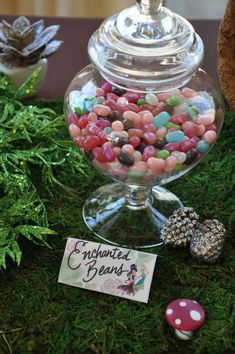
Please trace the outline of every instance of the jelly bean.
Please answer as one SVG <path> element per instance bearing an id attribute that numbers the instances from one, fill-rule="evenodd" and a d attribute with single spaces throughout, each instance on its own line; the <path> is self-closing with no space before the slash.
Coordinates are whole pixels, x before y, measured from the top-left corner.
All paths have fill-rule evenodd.
<path id="1" fill-rule="evenodd" d="M 157 142 L 154 144 L 154 146 L 160 149 L 161 148 L 166 145 L 166 140 L 163 138 L 158 138 Z"/>
<path id="2" fill-rule="evenodd" d="M 128 101 L 126 97 L 119 97 L 117 101 L 117 104 L 120 105 L 127 105 L 128 103 Z"/>
<path id="3" fill-rule="evenodd" d="M 145 174 L 145 172 L 141 172 L 129 171 L 128 174 L 129 177 L 134 178 L 140 178 L 144 176 Z"/>
<path id="4" fill-rule="evenodd" d="M 205 133 L 206 130 L 206 127 L 202 125 L 198 125 L 198 134 L 196 135 L 201 136 Z"/>
<path id="5" fill-rule="evenodd" d="M 153 116 L 156 116 L 163 111 L 164 107 L 165 106 L 159 106 L 158 104 L 158 107 L 154 108 L 152 111 Z M 170 112 L 167 113 L 171 114 Z M 167 110 L 165 111 L 167 112 Z"/>
<path id="6" fill-rule="evenodd" d="M 211 130 L 215 131 L 216 133 L 217 131 L 217 126 L 216 128 L 215 124 L 211 124 L 211 125 L 206 126 L 206 131 Z"/>
<path id="7" fill-rule="evenodd" d="M 139 111 L 147 111 L 145 110 L 149 111 L 153 111 L 153 106 L 152 106 L 148 104 L 144 104 L 144 105 L 139 106 Z"/>
<path id="8" fill-rule="evenodd" d="M 183 163 L 185 162 L 186 158 L 186 154 L 183 152 L 173 151 L 175 152 L 172 152 L 171 156 L 173 156 L 177 159 L 178 163 L 182 164 Z"/>
<path id="9" fill-rule="evenodd" d="M 112 87 L 111 83 L 107 82 L 105 82 L 101 87 L 105 93 L 105 94 L 113 92 L 112 91 Z"/>
<path id="10" fill-rule="evenodd" d="M 212 144 L 216 139 L 217 137 L 217 133 L 213 130 L 209 130 L 207 131 L 206 131 L 203 137 L 203 141 L 204 139 L 208 144 Z"/>
<path id="11" fill-rule="evenodd" d="M 200 138 L 195 136 L 187 140 L 190 142 L 191 142 L 191 144 L 192 148 L 196 147 L 197 143 L 200 139 Z"/>
<path id="12" fill-rule="evenodd" d="M 127 119 L 131 120 L 134 124 L 137 123 L 137 124 L 141 122 L 141 118 L 140 115 L 134 112 L 130 111 L 125 111 L 123 114 L 123 118 L 126 119 Z"/>
<path id="13" fill-rule="evenodd" d="M 197 159 L 198 153 L 196 149 L 193 149 L 189 150 L 186 154 L 186 158 L 185 163 L 186 165 L 190 165 L 192 163 Z"/>
<path id="14" fill-rule="evenodd" d="M 172 123 L 180 125 L 189 120 L 189 115 L 186 113 L 178 113 L 174 115 L 173 115 L 171 119 L 171 121 Z"/>
<path id="15" fill-rule="evenodd" d="M 118 106 L 116 102 L 114 100 L 110 99 L 106 100 L 106 106 L 110 108 L 110 110 L 115 111 L 119 110 L 118 109 Z M 110 116 L 110 113 L 109 114 Z"/>
<path id="16" fill-rule="evenodd" d="M 102 162 L 106 162 L 103 156 L 102 152 L 102 148 L 100 147 L 96 147 L 92 149 L 92 153 L 93 157 L 97 159 L 98 161 L 102 163 Z"/>
<path id="17" fill-rule="evenodd" d="M 179 162 L 173 170 L 173 172 L 177 173 L 181 171 L 184 167 L 184 164 L 180 163 Z"/>
<path id="18" fill-rule="evenodd" d="M 164 160 L 160 158 L 153 157 L 149 158 L 147 162 L 147 166 L 157 174 L 158 174 L 158 175 L 162 173 L 165 166 L 165 160 Z"/>
<path id="19" fill-rule="evenodd" d="M 152 93 L 148 93 L 147 95 L 146 93 L 145 99 L 147 103 L 154 106 L 158 104 L 158 99 L 156 95 Z"/>
<path id="20" fill-rule="evenodd" d="M 195 106 L 190 106 L 186 108 L 186 111 L 191 119 L 193 119 L 197 114 L 198 116 L 199 111 L 198 110 Z"/>
<path id="21" fill-rule="evenodd" d="M 128 119 L 124 119 L 123 123 L 124 129 L 125 130 L 127 130 L 134 127 L 134 123 L 130 120 Z"/>
<path id="22" fill-rule="evenodd" d="M 90 135 L 92 136 L 87 136 L 85 142 L 84 140 L 84 144 L 83 144 L 85 149 L 87 150 L 91 150 L 99 145 L 100 145 L 100 141 L 99 137 L 95 135 Z"/>
<path id="23" fill-rule="evenodd" d="M 150 145 L 156 144 L 155 143 L 157 140 L 157 138 L 155 134 L 151 132 L 145 132 L 143 135 L 143 137 L 144 141 Z"/>
<path id="24" fill-rule="evenodd" d="M 201 140 L 197 143 L 196 147 L 198 151 L 204 153 L 208 152 L 209 148 L 210 148 L 209 144 L 205 141 L 203 140 Z"/>
<path id="25" fill-rule="evenodd" d="M 85 147 L 84 146 L 84 143 L 86 139 L 84 136 L 77 136 L 75 139 L 75 143 L 81 148 Z"/>
<path id="26" fill-rule="evenodd" d="M 170 105 L 174 107 L 180 104 L 180 102 L 179 98 L 175 97 L 170 97 L 164 102 L 168 105 Z"/>
<path id="27" fill-rule="evenodd" d="M 134 103 L 134 104 L 138 101 L 139 97 L 138 94 L 134 93 L 128 93 L 126 94 L 125 95 L 125 96 L 127 99 L 129 103 Z"/>
<path id="28" fill-rule="evenodd" d="M 111 126 L 114 131 L 123 131 L 124 127 L 122 122 L 117 120 L 118 121 L 114 121 Z"/>
<path id="29" fill-rule="evenodd" d="M 169 143 L 165 145 L 164 144 L 164 149 L 170 151 L 168 152 L 179 151 L 180 145 L 180 143 L 175 142 L 171 142 Z"/>
<path id="30" fill-rule="evenodd" d="M 134 147 L 130 144 L 126 144 L 122 146 L 122 152 L 126 153 L 130 155 L 132 155 L 134 152 Z"/>
<path id="31" fill-rule="evenodd" d="M 108 115 L 108 119 L 112 122 L 117 120 L 121 120 L 122 118 L 122 114 L 118 111 L 115 110 L 113 111 Z"/>
<path id="32" fill-rule="evenodd" d="M 117 146 L 115 146 L 114 148 L 113 146 L 113 151 L 114 151 L 116 155 L 120 152 L 121 152 L 121 148 Z"/>
<path id="33" fill-rule="evenodd" d="M 186 103 L 181 103 L 181 104 L 175 107 L 174 109 L 174 113 L 176 114 L 181 113 L 183 113 L 187 112 L 188 104 Z"/>
<path id="34" fill-rule="evenodd" d="M 76 137 L 76 136 L 80 135 L 81 131 L 79 127 L 78 126 L 74 124 L 70 124 L 69 126 L 69 130 L 70 134 L 72 137 Z"/>
<path id="35" fill-rule="evenodd" d="M 97 115 L 106 117 L 107 116 L 111 113 L 111 111 L 110 107 L 109 107 L 105 105 L 98 104 L 94 106 L 93 109 L 93 110 Z"/>
<path id="36" fill-rule="evenodd" d="M 186 98 L 190 98 L 193 97 L 197 95 L 197 92 L 194 90 L 187 87 L 186 87 L 181 90 L 182 96 L 183 94 Z"/>
<path id="37" fill-rule="evenodd" d="M 178 151 L 185 152 L 185 153 L 191 149 L 193 148 L 195 143 L 193 143 L 193 142 L 189 140 L 184 140 L 186 141 L 181 142 L 179 148 L 178 150 L 177 148 Z"/>
<path id="38" fill-rule="evenodd" d="M 166 140 L 168 143 L 172 143 L 177 142 L 175 143 L 181 142 L 184 138 L 185 136 L 183 132 L 179 130 L 175 130 L 177 131 L 171 131 L 166 134 Z"/>
<path id="39" fill-rule="evenodd" d="M 163 126 L 169 122 L 170 118 L 170 117 L 169 113 L 162 111 L 164 112 L 159 113 L 155 118 L 154 116 L 153 123 L 157 128 L 159 128 Z"/>
<path id="40" fill-rule="evenodd" d="M 90 122 L 96 122 L 98 118 L 97 114 L 95 112 L 91 112 L 88 114 L 88 118 Z"/>
<path id="41" fill-rule="evenodd" d="M 114 161 L 116 156 L 112 148 L 109 144 L 104 144 L 102 147 L 102 154 L 105 160 L 105 161 L 110 162 Z"/>
<path id="42" fill-rule="evenodd" d="M 101 144 L 102 144 L 106 142 L 107 142 L 107 139 L 108 141 L 107 135 L 104 131 L 100 131 L 98 134 L 99 140 L 100 138 Z"/>
<path id="43" fill-rule="evenodd" d="M 155 133 L 157 129 L 156 128 L 154 124 L 150 123 L 146 124 L 144 124 L 143 127 L 144 132 L 151 132 Z"/>
<path id="44" fill-rule="evenodd" d="M 151 157 L 154 157 L 156 152 L 156 149 L 152 146 L 149 146 L 145 147 L 145 148 L 143 152 L 143 160 L 146 161 Z"/>
<path id="45" fill-rule="evenodd" d="M 86 130 L 89 135 L 98 135 L 101 130 L 98 126 L 92 123 L 91 123 L 86 126 Z"/>
<path id="46" fill-rule="evenodd" d="M 82 129 L 86 127 L 89 123 L 89 120 L 87 116 L 81 116 L 78 121 L 78 125 L 80 129 Z"/>
<path id="47" fill-rule="evenodd" d="M 110 122 L 108 120 L 104 119 L 99 119 L 99 120 L 95 122 L 96 126 L 97 126 L 101 129 L 103 130 L 108 127 L 110 128 Z"/>
<path id="48" fill-rule="evenodd" d="M 175 124 L 171 122 L 169 122 L 164 126 L 168 129 L 172 129 L 172 128 L 176 130 L 179 130 L 180 129 L 180 125 Z"/>
<path id="49" fill-rule="evenodd" d="M 130 172 L 143 173 L 145 173 L 147 170 L 148 169 L 147 166 L 146 162 L 142 161 L 135 161 L 133 165 L 133 166 L 130 167 Z"/>
<path id="50" fill-rule="evenodd" d="M 160 93 L 157 95 L 159 102 L 164 102 L 173 95 L 169 92 L 163 92 L 165 93 Z"/>
<path id="51" fill-rule="evenodd" d="M 139 108 L 136 104 L 132 103 L 128 103 L 128 104 L 123 106 L 123 112 L 128 111 L 132 111 L 136 113 L 140 112 L 139 111 Z"/>
<path id="52" fill-rule="evenodd" d="M 214 122 L 215 118 L 215 115 L 213 114 L 201 114 L 197 116 L 196 121 L 197 124 L 206 126 L 210 125 Z"/>
<path id="53" fill-rule="evenodd" d="M 139 106 L 145 105 L 147 103 L 145 99 L 140 99 L 142 98 L 138 99 L 137 104 Z"/>
<path id="54" fill-rule="evenodd" d="M 133 157 L 135 161 L 142 161 L 143 159 L 143 157 L 140 151 L 135 150 L 132 156 Z"/>
<path id="55" fill-rule="evenodd" d="M 197 136 L 199 134 L 199 130 L 197 125 L 192 125 L 194 126 L 189 127 L 184 130 L 184 134 L 190 138 L 194 136 Z"/>
<path id="56" fill-rule="evenodd" d="M 78 123 L 78 116 L 74 113 L 69 113 L 67 120 L 69 125 L 72 124 L 73 124 L 77 125 Z"/>
<path id="57" fill-rule="evenodd" d="M 121 96 L 125 94 L 127 92 L 125 90 L 115 86 L 112 86 L 112 92 L 118 96 Z"/>
<path id="58" fill-rule="evenodd" d="M 166 172 L 169 172 L 173 170 L 176 166 L 178 162 L 176 158 L 174 156 L 170 156 L 165 160 L 165 164 L 164 169 Z"/>
<path id="59" fill-rule="evenodd" d="M 149 145 L 145 142 L 143 141 L 142 140 L 136 149 L 142 153 L 143 153 L 144 150 L 146 146 L 147 146 Z"/>
<path id="60" fill-rule="evenodd" d="M 191 105 L 195 106 L 198 110 L 200 113 L 211 108 L 211 105 L 209 101 L 205 97 L 199 96 L 194 96 L 191 100 Z"/>
<path id="61" fill-rule="evenodd" d="M 145 112 L 141 118 L 141 123 L 144 124 L 148 124 L 152 122 L 153 120 L 153 114 L 150 112 L 146 112 L 146 114 Z"/>
<path id="62" fill-rule="evenodd" d="M 191 121 L 188 121 L 184 123 L 181 125 L 182 130 L 183 129 L 184 130 L 190 127 L 193 127 L 194 125 L 195 124 Z"/>
<path id="63" fill-rule="evenodd" d="M 156 155 L 157 158 L 160 158 L 164 160 L 168 158 L 170 155 L 169 151 L 167 150 L 161 150 L 157 152 Z"/>
<path id="64" fill-rule="evenodd" d="M 128 132 L 124 131 L 114 131 L 112 132 L 113 136 L 125 138 L 128 138 L 129 137 Z"/>
<path id="65" fill-rule="evenodd" d="M 103 129 L 103 130 L 107 135 L 111 133 L 113 132 L 111 131 L 113 131 L 111 127 L 107 127 Z"/>
<path id="66" fill-rule="evenodd" d="M 170 114 L 171 115 L 172 115 L 174 111 L 174 107 L 172 105 L 168 104 L 164 104 L 163 108 L 163 112 L 164 111 Z"/>
<path id="67" fill-rule="evenodd" d="M 117 158 L 119 161 L 121 163 L 127 166 L 132 166 L 134 164 L 134 160 L 132 156 L 129 155 L 129 154 L 122 151 L 123 152 L 118 153 Z"/>
<path id="68" fill-rule="evenodd" d="M 100 104 L 104 105 L 105 103 L 105 98 L 102 96 L 98 96 L 100 97 L 96 97 L 95 105 L 96 104 Z"/>
<path id="69" fill-rule="evenodd" d="M 128 130 L 128 133 L 129 137 L 136 136 L 141 138 L 142 136 L 143 138 L 143 131 L 140 129 L 138 129 L 132 128 Z"/>
<path id="70" fill-rule="evenodd" d="M 108 101 L 109 99 L 115 101 L 113 102 L 117 102 L 117 101 L 119 97 L 120 96 L 118 96 L 113 93 L 108 93 L 107 92 L 106 97 Z"/>
<path id="71" fill-rule="evenodd" d="M 156 135 L 158 139 L 161 138 L 165 138 L 167 131 L 168 130 L 164 127 L 162 127 L 158 129 L 157 128 Z"/>
<path id="72" fill-rule="evenodd" d="M 131 144 L 135 149 L 138 145 L 139 147 L 140 142 L 140 138 L 135 136 L 131 137 L 129 139 L 129 144 Z"/>
<path id="73" fill-rule="evenodd" d="M 106 93 L 105 92 L 102 88 L 97 88 L 96 91 L 96 96 L 105 96 Z"/>

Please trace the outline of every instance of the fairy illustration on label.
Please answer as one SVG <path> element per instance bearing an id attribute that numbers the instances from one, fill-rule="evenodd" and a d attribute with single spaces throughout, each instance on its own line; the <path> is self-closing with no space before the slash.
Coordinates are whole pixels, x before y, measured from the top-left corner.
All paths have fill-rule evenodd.
<path id="1" fill-rule="evenodd" d="M 144 284 L 147 273 L 147 268 L 143 264 L 140 268 L 140 274 L 138 277 L 137 272 L 137 266 L 134 264 L 132 264 L 128 273 L 127 274 L 127 279 L 125 282 L 129 284 L 123 284 L 118 286 L 118 289 L 122 290 L 122 294 L 124 293 L 134 296 L 137 291 L 140 290 L 144 289 Z"/>

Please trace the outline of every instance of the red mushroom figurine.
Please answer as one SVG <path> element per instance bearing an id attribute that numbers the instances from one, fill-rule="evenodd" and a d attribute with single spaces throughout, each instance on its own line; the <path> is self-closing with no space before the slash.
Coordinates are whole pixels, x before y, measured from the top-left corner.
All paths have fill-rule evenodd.
<path id="1" fill-rule="evenodd" d="M 192 335 L 193 335 L 193 331 L 197 330 L 199 328 L 204 324 L 205 320 L 205 313 L 201 305 L 194 300 L 184 299 L 177 299 L 170 303 L 166 308 L 165 317 L 168 323 L 171 327 L 175 329 L 176 336 L 183 340 L 189 340 Z"/>

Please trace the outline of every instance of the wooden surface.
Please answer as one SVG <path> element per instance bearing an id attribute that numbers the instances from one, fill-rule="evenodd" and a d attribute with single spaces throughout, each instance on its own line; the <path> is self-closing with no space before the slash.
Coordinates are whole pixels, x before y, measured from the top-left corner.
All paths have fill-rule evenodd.
<path id="1" fill-rule="evenodd" d="M 87 52 L 87 44 L 89 39 L 92 34 L 99 26 L 102 20 L 98 19 L 63 18 L 54 18 L 47 17 L 45 20 L 45 25 L 60 24 L 61 26 L 59 33 L 57 37 L 65 42 L 64 43 L 57 53 L 52 56 L 49 60 L 48 72 L 46 81 L 39 94 L 42 97 L 48 98 L 57 97 L 63 97 L 67 87 L 77 72 L 89 63 Z M 219 20 L 195 20 L 191 22 L 197 32 L 201 37 L 204 42 L 205 48 L 205 56 L 202 68 L 208 72 L 212 77 L 213 79 L 217 80 L 217 60 L 216 55 L 217 49 L 217 37 L 219 25 Z M 3 17 L 10 22 L 12 22 L 14 18 L 9 16 Z M 37 17 L 32 20 L 36 21 Z"/>

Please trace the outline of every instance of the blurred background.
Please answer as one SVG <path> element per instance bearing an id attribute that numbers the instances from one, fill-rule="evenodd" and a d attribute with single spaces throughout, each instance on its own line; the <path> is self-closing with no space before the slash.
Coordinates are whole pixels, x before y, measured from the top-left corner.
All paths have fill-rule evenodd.
<path id="1" fill-rule="evenodd" d="M 75 17 L 106 17 L 126 7 L 133 5 L 136 2 L 133 0 L 0 0 L 0 15 L 24 15 L 28 16 L 32 15 L 37 16 L 58 16 L 62 17 L 64 16 Z M 165 0 L 163 4 L 176 12 L 189 19 L 221 19 L 223 15 L 228 0 Z"/>

